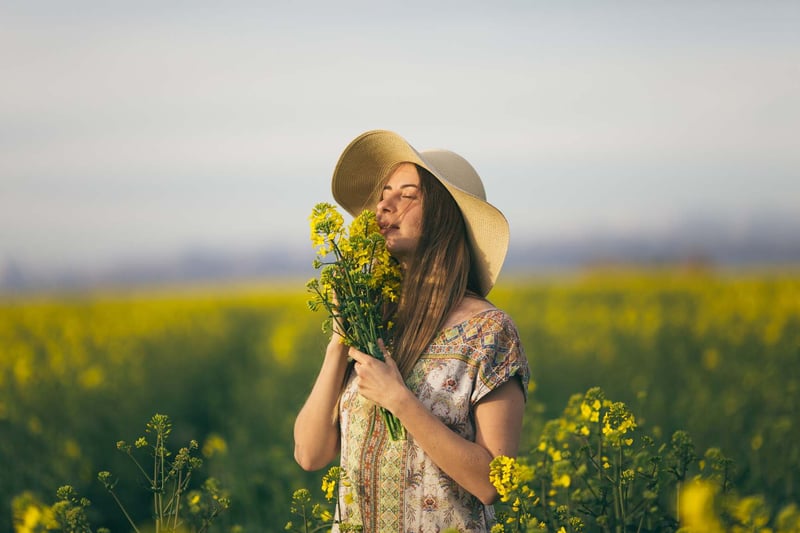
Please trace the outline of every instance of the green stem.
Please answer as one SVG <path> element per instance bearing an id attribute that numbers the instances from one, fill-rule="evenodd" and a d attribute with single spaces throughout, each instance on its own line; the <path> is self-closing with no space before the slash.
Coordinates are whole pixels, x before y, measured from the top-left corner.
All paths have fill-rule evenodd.
<path id="1" fill-rule="evenodd" d="M 154 469 L 152 482 L 151 486 L 153 491 L 153 497 L 154 513 L 156 521 L 155 523 L 156 529 L 156 533 L 159 531 L 159 523 L 158 518 L 159 514 L 158 495 L 158 475 L 159 469 L 158 465 L 159 461 L 159 451 L 161 443 L 161 436 L 159 432 L 156 437 L 156 443 L 154 451 Z"/>
<path id="2" fill-rule="evenodd" d="M 134 522 L 126 510 L 124 506 L 115 493 L 112 489 L 108 489 L 109 493 L 110 493 L 127 520 L 135 532 L 140 533 Z"/>
<path id="3" fill-rule="evenodd" d="M 380 408 L 382 417 L 388 429 L 391 440 L 396 441 L 405 439 L 405 429 L 397 418 L 389 411 L 384 408 Z"/>
<path id="4" fill-rule="evenodd" d="M 182 490 L 182 485 L 181 481 L 183 476 L 182 475 L 182 470 L 178 474 L 178 478 L 176 483 L 175 503 L 173 525 L 172 529 L 177 531 Z"/>
<path id="5" fill-rule="evenodd" d="M 618 486 L 620 511 L 621 519 L 624 528 L 627 518 L 626 510 L 627 512 L 626 505 L 625 490 L 623 489 L 622 478 L 622 471 L 624 466 L 623 462 L 623 458 L 622 445 L 620 444 L 618 455 L 619 468 L 620 472 Z"/>
<path id="6" fill-rule="evenodd" d="M 166 480 L 164 471 L 165 467 L 166 454 L 165 451 L 165 440 L 163 435 L 159 435 L 159 468 L 160 472 L 159 489 L 157 497 L 158 505 L 157 531 L 160 530 L 164 520 L 164 492 Z"/>
<path id="7" fill-rule="evenodd" d="M 127 454 L 142 474 L 148 483 L 152 485 L 154 481 L 144 469 L 139 461 L 133 455 L 129 449 L 127 452 Z"/>

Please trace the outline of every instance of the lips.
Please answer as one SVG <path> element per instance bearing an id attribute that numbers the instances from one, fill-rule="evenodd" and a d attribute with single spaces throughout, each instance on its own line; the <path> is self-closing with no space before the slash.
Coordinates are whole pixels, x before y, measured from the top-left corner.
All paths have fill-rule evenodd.
<path id="1" fill-rule="evenodd" d="M 384 237 L 390 232 L 398 229 L 398 226 L 394 225 L 383 225 L 385 226 L 380 226 L 380 232 Z"/>
<path id="2" fill-rule="evenodd" d="M 385 236 L 389 231 L 398 229 L 398 225 L 387 221 L 378 221 L 379 229 L 380 233 Z"/>

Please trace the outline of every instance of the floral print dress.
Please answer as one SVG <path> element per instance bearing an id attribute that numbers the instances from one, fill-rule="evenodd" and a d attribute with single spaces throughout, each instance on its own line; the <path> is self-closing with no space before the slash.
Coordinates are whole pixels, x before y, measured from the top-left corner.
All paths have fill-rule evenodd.
<path id="1" fill-rule="evenodd" d="M 436 533 L 452 527 L 462 533 L 488 532 L 494 512 L 458 485 L 435 465 L 409 434 L 406 440 L 391 441 L 376 405 L 359 395 L 352 378 L 347 384 L 340 403 L 342 439 L 341 450 L 341 466 L 346 478 L 340 485 L 337 517 L 343 526 L 334 525 L 333 532 L 347 531 L 349 526 L 361 526 L 364 533 Z M 475 440 L 473 408 L 484 396 L 515 376 L 519 378 L 523 391 L 527 390 L 529 367 L 520 343 L 517 330 L 510 317 L 501 310 L 488 309 L 457 325 L 441 331 L 415 365 L 406 383 L 424 405 L 451 429 L 468 440 Z"/>

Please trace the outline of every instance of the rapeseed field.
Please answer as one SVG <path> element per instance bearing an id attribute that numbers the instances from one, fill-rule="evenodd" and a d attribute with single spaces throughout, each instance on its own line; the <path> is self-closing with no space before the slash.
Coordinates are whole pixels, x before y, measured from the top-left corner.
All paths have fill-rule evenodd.
<path id="1" fill-rule="evenodd" d="M 12 500 L 53 502 L 57 488 L 68 483 L 91 500 L 90 519 L 115 531 L 128 530 L 116 506 L 96 476 L 99 471 L 113 471 L 122 479 L 131 467 L 114 445 L 119 440 L 133 442 L 154 413 L 168 413 L 176 441 L 197 440 L 204 472 L 225 486 L 231 507 L 216 520 L 220 530 L 281 531 L 288 518 L 292 494 L 299 487 L 318 487 L 322 474 L 303 473 L 292 461 L 291 424 L 315 377 L 326 340 L 320 327 L 323 315 L 309 311 L 303 280 L 278 284 L 6 296 L 0 300 L 0 530 L 12 530 Z M 531 365 L 533 377 L 525 427 L 525 449 L 537 449 L 552 420 L 559 418 L 576 395 L 598 386 L 606 397 L 621 401 L 656 438 L 686 430 L 700 451 L 714 447 L 730 459 L 730 482 L 746 494 L 758 494 L 775 509 L 800 499 L 800 430 L 797 424 L 800 401 L 800 274 L 792 271 L 733 272 L 662 270 L 598 271 L 558 277 L 501 279 L 490 298 L 514 317 Z M 134 511 L 148 517 L 149 501 L 135 482 L 127 486 L 120 482 L 116 490 Z"/>

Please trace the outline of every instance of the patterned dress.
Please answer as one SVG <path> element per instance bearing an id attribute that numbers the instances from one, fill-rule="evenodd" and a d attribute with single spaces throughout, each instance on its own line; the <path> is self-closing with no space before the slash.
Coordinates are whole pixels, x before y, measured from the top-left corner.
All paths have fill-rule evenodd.
<path id="1" fill-rule="evenodd" d="M 358 394 L 352 378 L 346 386 L 340 402 L 342 439 L 341 450 L 341 466 L 347 478 L 340 486 L 338 511 L 342 524 L 362 526 L 365 533 L 435 533 L 453 527 L 463 533 L 488 532 L 494 512 L 458 485 L 435 465 L 409 434 L 407 440 L 392 441 L 375 405 Z M 526 392 L 529 378 L 529 367 L 520 343 L 516 327 L 508 315 L 496 308 L 482 312 L 459 324 L 441 331 L 415 365 L 406 383 L 424 405 L 451 429 L 468 440 L 474 441 L 476 433 L 472 409 L 479 400 L 516 375 Z M 340 532 L 339 527 L 334 525 L 333 532 Z"/>

